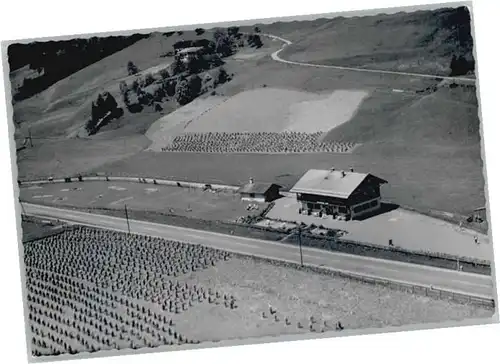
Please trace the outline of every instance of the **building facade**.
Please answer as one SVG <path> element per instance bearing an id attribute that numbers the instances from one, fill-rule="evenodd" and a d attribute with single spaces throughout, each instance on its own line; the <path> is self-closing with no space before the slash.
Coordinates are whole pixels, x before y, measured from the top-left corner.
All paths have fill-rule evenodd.
<path id="1" fill-rule="evenodd" d="M 308 171 L 295 185 L 289 192 L 296 194 L 297 201 L 301 204 L 300 213 L 326 215 L 343 218 L 347 220 L 354 219 L 373 212 L 379 209 L 381 205 L 381 199 L 380 186 L 388 182 L 370 174 L 358 173 L 352 171 L 338 171 L 334 169 L 326 170 L 318 170 L 314 169 Z"/>
<path id="2" fill-rule="evenodd" d="M 179 49 L 175 51 L 175 57 L 177 57 L 184 62 L 187 62 L 194 59 L 200 58 L 204 52 L 204 48 L 202 47 L 189 47 L 187 48 Z"/>

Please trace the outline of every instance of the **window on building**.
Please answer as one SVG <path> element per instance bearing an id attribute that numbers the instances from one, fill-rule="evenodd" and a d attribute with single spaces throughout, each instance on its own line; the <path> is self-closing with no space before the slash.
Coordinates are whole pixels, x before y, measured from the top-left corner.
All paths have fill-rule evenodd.
<path id="1" fill-rule="evenodd" d="M 255 193 L 250 193 L 249 196 L 250 194 L 250 198 L 255 198 Z"/>

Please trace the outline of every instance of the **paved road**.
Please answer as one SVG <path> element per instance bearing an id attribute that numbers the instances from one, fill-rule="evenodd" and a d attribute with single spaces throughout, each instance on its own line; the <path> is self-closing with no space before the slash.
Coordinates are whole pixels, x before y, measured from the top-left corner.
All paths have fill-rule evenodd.
<path id="1" fill-rule="evenodd" d="M 381 278 L 396 282 L 421 285 L 474 296 L 489 299 L 493 298 L 493 283 L 492 278 L 487 276 L 399 262 L 332 252 L 304 247 L 303 252 L 304 263 L 308 265 L 325 267 L 338 271 L 375 278 Z M 233 252 L 298 263 L 300 260 L 298 247 L 267 241 L 227 235 L 211 232 L 134 220 L 129 220 L 131 232 L 191 243 L 204 245 Z M 26 203 L 23 203 L 25 214 L 49 218 L 54 218 L 71 223 L 76 223 L 119 231 L 127 231 L 127 224 L 125 219 Z"/>
<path id="2" fill-rule="evenodd" d="M 455 224 L 439 219 L 399 208 L 364 220 L 340 221 L 298 214 L 299 206 L 295 196 L 281 198 L 275 201 L 273 208 L 266 214 L 266 218 L 288 221 L 319 225 L 334 229 L 346 230 L 345 239 L 388 247 L 391 239 L 395 246 L 412 251 L 426 251 L 462 257 L 467 257 L 491 262 L 493 258 L 493 248 L 488 236 L 465 228 L 461 229 Z M 478 238 L 479 245 L 474 242 L 474 237 Z"/>
<path id="3" fill-rule="evenodd" d="M 281 37 L 270 34 L 260 34 L 269 38 L 278 40 L 284 43 L 282 47 L 271 55 L 272 59 L 279 62 L 295 65 L 322 68 L 328 68 L 340 70 L 360 72 L 370 73 L 387 74 L 405 76 L 436 79 L 437 78 L 445 80 L 451 80 L 460 83 L 476 84 L 476 78 L 456 77 L 448 77 L 426 74 L 403 72 L 383 70 L 369 69 L 359 68 L 317 64 L 293 61 L 286 60 L 280 57 L 279 54 L 283 49 L 292 44 L 292 42 Z"/>

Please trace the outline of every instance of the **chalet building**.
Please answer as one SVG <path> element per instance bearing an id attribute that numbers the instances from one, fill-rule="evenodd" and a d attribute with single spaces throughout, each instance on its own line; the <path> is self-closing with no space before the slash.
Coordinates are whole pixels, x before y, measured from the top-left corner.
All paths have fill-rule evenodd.
<path id="1" fill-rule="evenodd" d="M 242 199 L 247 201 L 266 202 L 270 202 L 275 200 L 279 198 L 280 196 L 279 192 L 282 187 L 276 184 L 272 183 L 257 183 L 251 178 L 248 183 L 241 187 L 238 191 Z"/>
<path id="2" fill-rule="evenodd" d="M 297 199 L 301 205 L 301 213 L 317 213 L 321 215 L 329 215 L 336 218 L 339 217 L 348 220 L 356 218 L 375 211 L 380 208 L 380 186 L 388 182 L 371 174 L 361 173 L 357 173 L 352 170 L 348 171 L 336 170 L 333 168 L 329 170 L 323 170 L 311 169 L 294 185 L 290 192 L 296 194 Z"/>
<path id="3" fill-rule="evenodd" d="M 175 50 L 175 54 L 187 56 L 185 55 L 201 55 L 199 54 L 203 53 L 204 47 L 187 47 L 185 48 L 177 49 Z"/>
<path id="4" fill-rule="evenodd" d="M 185 61 L 187 61 L 191 59 L 199 58 L 204 52 L 204 47 L 189 47 L 187 48 L 179 49 L 175 51 L 175 56 Z"/>

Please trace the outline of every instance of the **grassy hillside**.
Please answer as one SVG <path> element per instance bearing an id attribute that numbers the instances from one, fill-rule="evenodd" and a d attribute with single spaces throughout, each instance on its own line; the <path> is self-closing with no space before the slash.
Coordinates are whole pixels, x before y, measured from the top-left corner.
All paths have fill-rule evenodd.
<path id="1" fill-rule="evenodd" d="M 261 60 L 248 65 L 230 64 L 227 69 L 238 71 L 235 80 L 221 87 L 225 94 L 230 95 L 266 84 L 269 88 L 273 87 L 322 93 L 338 89 L 364 89 L 372 94 L 363 101 L 353 119 L 327 133 L 326 138 L 358 141 L 364 144 L 352 154 L 256 155 L 206 155 L 194 153 L 153 153 L 143 152 L 130 158 L 94 169 L 94 172 L 138 176 L 173 177 L 217 183 L 242 184 L 251 176 L 260 181 L 276 182 L 290 188 L 309 168 L 329 168 L 333 166 L 340 169 L 354 168 L 359 171 L 374 173 L 390 182 L 383 190 L 384 199 L 422 211 L 437 210 L 467 215 L 473 209 L 485 203 L 479 128 L 478 106 L 474 87 L 451 87 L 446 84 L 437 85 L 439 81 L 388 75 L 383 76 L 278 64 Z M 393 93 L 393 88 L 407 89 L 406 93 Z"/>
<path id="2" fill-rule="evenodd" d="M 37 96 L 16 104 L 14 108 L 16 118 L 24 127 L 31 126 L 34 136 L 59 137 L 59 141 L 35 140 L 35 147 L 18 152 L 19 178 L 97 172 L 124 175 L 162 177 L 235 184 L 244 183 L 251 175 L 257 180 L 281 183 L 289 188 L 308 168 L 354 168 L 360 171 L 371 172 L 390 181 L 384 189 L 384 199 L 424 211 L 442 210 L 464 214 L 485 203 L 479 128 L 478 105 L 475 87 L 455 86 L 432 79 L 395 75 L 364 73 L 286 64 L 273 61 L 269 55 L 282 46 L 281 42 L 264 39 L 264 47 L 258 50 L 244 48 L 233 57 L 226 58 L 224 66 L 234 79 L 216 88 L 217 95 L 232 96 L 244 91 L 265 87 L 316 93 L 325 95 L 337 90 L 356 90 L 368 93 L 351 120 L 325 134 L 326 139 L 362 142 L 362 146 L 350 155 L 321 154 L 313 155 L 210 155 L 183 153 L 142 152 L 149 142 L 143 134 L 154 121 L 178 107 L 173 104 L 165 104 L 162 113 L 147 109 L 139 114 L 128 113 L 88 139 L 67 139 L 68 135 L 83 124 L 91 111 L 90 104 L 96 93 L 106 90 L 119 100 L 119 81 L 131 79 L 126 70 L 127 61 L 133 61 L 141 70 L 168 65 L 173 59 L 160 56 L 171 50 L 174 43 L 182 39 L 210 38 L 208 32 L 200 36 L 193 32 L 173 33 L 168 37 L 155 34 L 62 80 Z M 458 30 L 442 27 L 443 19 L 453 18 L 453 11 L 446 9 L 438 11 L 351 18 L 323 19 L 306 22 L 277 23 L 259 26 L 261 31 L 283 36 L 295 43 L 283 54 L 283 58 L 305 56 L 320 59 L 345 59 L 373 53 L 375 66 L 387 67 L 382 53 L 402 54 L 405 62 L 418 56 L 428 60 L 436 56 L 444 70 L 451 49 L 469 52 L 467 43 L 461 48 L 451 41 Z M 374 52 L 373 43 L 384 41 Z M 298 46 L 303 47 L 303 52 L 291 52 Z M 241 31 L 252 31 L 254 27 L 242 27 Z M 331 46 L 333 37 L 336 47 Z"/>
<path id="3" fill-rule="evenodd" d="M 120 81 L 126 81 L 129 86 L 136 77 L 141 77 L 148 72 L 158 72 L 173 62 L 173 57 L 165 55 L 173 49 L 173 45 L 182 40 L 212 39 L 213 31 L 207 30 L 202 34 L 198 34 L 194 31 L 155 33 L 125 49 L 87 67 L 58 82 L 43 92 L 31 98 L 14 104 L 14 120 L 16 124 L 15 140 L 21 143 L 31 130 L 35 147 L 21 150 L 17 155 L 19 178 L 33 178 L 37 176 L 64 175 L 83 173 L 104 163 L 127 157 L 147 147 L 149 142 L 144 136 L 149 126 L 158 119 L 179 107 L 173 99 L 162 102 L 162 111 L 157 111 L 152 107 L 147 107 L 140 113 L 125 112 L 123 116 L 107 125 L 95 135 L 78 139 L 72 139 L 84 125 L 91 113 L 91 104 L 99 93 L 107 91 L 114 96 L 120 107 L 124 107 L 119 88 Z M 236 53 L 245 57 L 245 61 L 226 59 L 232 72 L 238 72 L 238 68 L 254 65 L 262 58 L 278 48 L 268 49 L 265 43 L 261 49 L 245 47 Z M 136 76 L 128 76 L 127 64 L 130 60 L 142 71 Z M 19 78 L 20 71 L 15 71 L 12 76 Z M 110 151 L 105 150 L 107 144 Z"/>
<path id="4" fill-rule="evenodd" d="M 206 34 L 199 36 L 194 32 L 184 32 L 182 36 L 175 33 L 168 37 L 157 33 L 152 34 L 147 38 L 141 40 L 129 47 L 87 67 L 56 83 L 46 90 L 29 99 L 14 104 L 16 122 L 20 124 L 24 133 L 29 126 L 34 134 L 40 137 L 53 136 L 65 136 L 76 128 L 80 127 L 90 115 L 91 109 L 90 105 L 98 93 L 106 90 L 119 100 L 119 81 L 126 81 L 131 83 L 135 76 L 128 76 L 127 69 L 127 64 L 130 60 L 141 70 L 146 70 L 153 67 L 166 67 L 171 63 L 172 57 L 160 57 L 173 49 L 173 44 L 178 41 L 206 37 Z"/>
<path id="5" fill-rule="evenodd" d="M 329 23 L 332 19 L 322 18 L 312 20 L 288 21 L 286 22 L 280 21 L 268 24 L 257 24 L 253 26 L 246 26 L 242 27 L 242 30 L 249 31 L 254 31 L 256 26 L 263 33 L 271 34 L 285 38 L 290 41 L 295 42 L 307 36 L 311 36 L 324 26 Z"/>
<path id="6" fill-rule="evenodd" d="M 76 38 L 68 40 L 23 43 L 13 43 L 7 48 L 9 66 L 11 71 L 15 71 L 27 65 L 30 69 L 36 70 L 39 74 L 36 78 L 26 77 L 13 95 L 14 100 L 22 100 L 42 91 L 56 82 L 87 66 L 131 45 L 147 36 L 143 34 L 135 34 L 128 36 L 93 37 L 88 39 Z"/>
<path id="7" fill-rule="evenodd" d="M 464 146 L 479 145 L 480 138 L 479 133 L 480 123 L 478 115 L 478 105 L 476 97 L 476 89 L 473 85 L 452 87 L 448 85 L 442 85 L 435 92 L 419 95 L 400 95 L 396 94 L 372 95 L 354 117 L 349 122 L 331 130 L 325 138 L 329 140 L 347 140 L 365 143 L 382 142 L 396 142 L 414 145 L 421 145 Z"/>
<path id="8" fill-rule="evenodd" d="M 462 56 L 471 61 L 473 44 L 470 25 L 470 15 L 466 7 L 454 9 L 444 9 L 395 14 L 346 18 L 339 17 L 326 21 L 319 21 L 316 29 L 312 33 L 288 28 L 293 44 L 280 53 L 283 58 L 295 61 L 343 66 L 380 69 L 446 75 L 450 73 L 450 64 L 453 55 Z M 277 25 L 272 25 L 268 27 L 270 33 Z M 283 37 L 287 37 L 287 32 L 283 32 Z"/>

